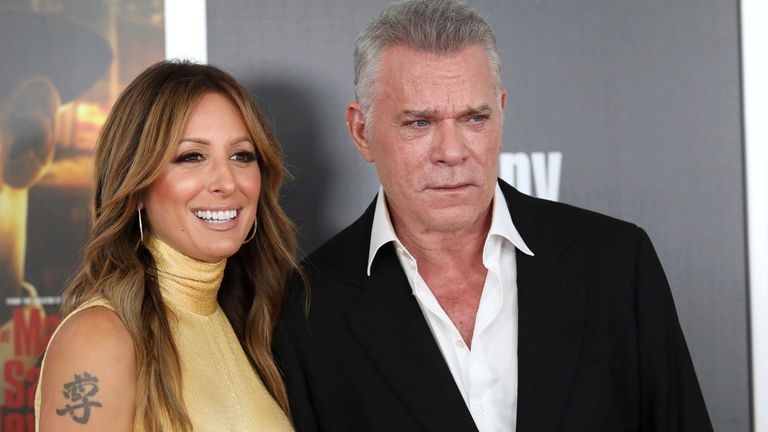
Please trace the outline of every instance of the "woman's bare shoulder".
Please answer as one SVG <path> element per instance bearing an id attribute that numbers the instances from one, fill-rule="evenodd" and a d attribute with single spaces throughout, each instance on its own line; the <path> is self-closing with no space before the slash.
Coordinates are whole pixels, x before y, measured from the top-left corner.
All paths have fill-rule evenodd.
<path id="1" fill-rule="evenodd" d="M 45 364 L 41 381 L 40 431 L 95 430 L 132 430 L 136 385 L 136 364 L 133 343 L 130 333 L 115 312 L 107 307 L 94 306 L 77 312 L 64 321 L 51 342 L 45 356 Z"/>
<path id="2" fill-rule="evenodd" d="M 127 355 L 133 356 L 133 342 L 129 332 L 115 311 L 105 306 L 93 306 L 86 309 L 78 311 L 64 321 L 51 343 L 48 353 L 54 356 L 54 351 L 60 354 L 73 354 L 77 357 L 82 357 L 74 347 L 88 348 L 97 352 Z"/>

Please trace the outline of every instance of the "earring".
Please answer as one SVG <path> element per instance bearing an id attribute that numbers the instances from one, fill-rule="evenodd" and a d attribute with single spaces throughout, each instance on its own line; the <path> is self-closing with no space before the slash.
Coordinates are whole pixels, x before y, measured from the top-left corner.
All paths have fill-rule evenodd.
<path id="1" fill-rule="evenodd" d="M 258 222 L 255 217 L 254 222 L 254 226 L 252 234 L 244 241 L 243 240 L 243 244 L 247 243 L 252 240 L 255 236 L 258 224 Z"/>
<path id="2" fill-rule="evenodd" d="M 140 208 L 137 208 L 139 225 L 140 229 L 140 238 L 142 243 L 144 242 L 143 227 L 142 221 L 141 210 Z"/>

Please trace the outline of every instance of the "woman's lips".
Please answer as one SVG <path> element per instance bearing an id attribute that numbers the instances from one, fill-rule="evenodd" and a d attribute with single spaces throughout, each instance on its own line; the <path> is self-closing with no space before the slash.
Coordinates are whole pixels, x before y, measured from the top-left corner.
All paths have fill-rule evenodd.
<path id="1" fill-rule="evenodd" d="M 225 225 L 234 222 L 240 214 L 241 208 L 230 208 L 226 209 L 197 209 L 193 211 L 193 214 L 201 221 L 209 225 Z"/>

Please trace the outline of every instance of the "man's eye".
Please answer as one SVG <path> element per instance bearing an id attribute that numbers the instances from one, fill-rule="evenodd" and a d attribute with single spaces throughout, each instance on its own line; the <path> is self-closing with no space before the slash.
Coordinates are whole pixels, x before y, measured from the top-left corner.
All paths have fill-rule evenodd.
<path id="1" fill-rule="evenodd" d="M 409 125 L 416 128 L 426 128 L 430 124 L 428 120 L 420 119 L 418 120 L 414 120 L 407 123 Z"/>
<path id="2" fill-rule="evenodd" d="M 252 162 L 258 159 L 258 154 L 255 152 L 250 152 L 242 151 L 244 152 L 239 152 L 231 156 L 230 159 L 233 160 L 241 162 L 246 162 L 244 163 Z"/>
<path id="3" fill-rule="evenodd" d="M 199 162 L 205 159 L 203 155 L 199 153 L 195 152 L 191 152 L 189 153 L 185 153 L 176 158 L 175 163 L 184 163 Z"/>
<path id="4" fill-rule="evenodd" d="M 470 123 L 474 123 L 477 124 L 482 123 L 488 120 L 489 116 L 487 115 L 477 115 L 473 116 L 469 119 Z"/>

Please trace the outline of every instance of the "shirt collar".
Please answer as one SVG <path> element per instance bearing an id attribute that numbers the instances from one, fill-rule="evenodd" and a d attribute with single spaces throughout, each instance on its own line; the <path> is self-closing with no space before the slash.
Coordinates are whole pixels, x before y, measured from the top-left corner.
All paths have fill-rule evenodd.
<path id="1" fill-rule="evenodd" d="M 506 200 L 497 182 L 494 195 L 491 226 L 489 230 L 488 237 L 495 235 L 506 239 L 525 254 L 533 256 L 533 252 L 526 245 L 513 223 Z M 370 239 L 367 273 L 370 277 L 372 263 L 379 249 L 386 244 L 393 242 L 401 244 L 395 233 L 386 204 L 383 187 L 380 186 L 377 198 Z"/>
<path id="2" fill-rule="evenodd" d="M 513 223 L 506 200 L 502 192 L 500 187 L 497 182 L 495 189 L 493 204 L 491 226 L 489 230 L 488 237 L 494 236 L 498 236 L 507 240 L 518 249 L 529 256 L 534 256 L 533 252 L 527 246 Z"/>
<path id="3" fill-rule="evenodd" d="M 370 276 L 372 263 L 379 249 L 386 244 L 390 242 L 399 243 L 393 227 L 385 200 L 383 186 L 379 186 L 371 234 L 370 238 L 369 253 L 367 271 L 367 275 Z"/>

